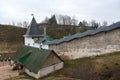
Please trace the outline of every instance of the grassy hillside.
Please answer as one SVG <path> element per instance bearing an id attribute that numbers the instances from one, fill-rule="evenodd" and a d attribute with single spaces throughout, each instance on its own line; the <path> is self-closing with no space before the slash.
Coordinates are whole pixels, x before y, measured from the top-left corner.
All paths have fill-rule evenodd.
<path id="1" fill-rule="evenodd" d="M 107 55 L 101 56 L 96 57 L 86 58 L 75 60 L 65 61 L 65 65 L 64 69 L 63 69 L 58 72 L 54 74 L 55 76 L 59 75 L 59 74 L 64 76 L 73 78 L 77 79 L 86 80 L 120 80 L 120 52 L 115 52 L 115 53 Z"/>
<path id="2" fill-rule="evenodd" d="M 26 30 L 25 28 L 15 27 L 17 26 L 5 25 L 0 25 L 0 45 L 1 43 L 0 48 L 0 53 L 9 52 L 13 52 L 17 50 L 19 46 L 20 47 L 23 43 L 24 42 L 23 38 L 24 40 L 23 35 L 25 34 Z M 86 30 L 78 27 L 72 26 L 51 26 L 49 25 L 45 27 L 47 27 L 47 35 L 51 36 L 53 39 L 60 38 L 64 37 L 62 36 L 67 36 L 69 34 L 74 34 L 76 33 L 85 31 Z M 45 25 L 40 25 L 40 30 L 43 34 L 44 33 L 44 29 Z"/>
<path id="3" fill-rule="evenodd" d="M 25 28 L 15 27 L 17 26 L 5 25 L 0 25 L 0 53 L 11 53 L 16 51 L 23 43 L 23 36 L 25 33 L 26 29 Z"/>
<path id="4" fill-rule="evenodd" d="M 0 42 L 6 41 L 7 42 L 23 42 L 23 35 L 25 34 L 26 30 L 25 28 L 15 27 L 17 26 L 5 25 L 0 25 Z M 59 26 L 53 26 L 49 25 L 49 26 L 44 25 L 40 25 L 40 30 L 43 34 L 44 32 L 44 27 L 48 28 L 46 29 L 47 35 L 49 35 L 53 38 L 55 39 L 58 38 L 56 39 L 61 38 L 64 36 L 66 36 L 70 34 L 72 35 L 73 34 L 85 31 L 86 29 L 74 26 L 64 26 L 66 25 L 62 26 L 57 25 Z"/>
<path id="5" fill-rule="evenodd" d="M 8 42 L 0 42 L 0 53 L 12 53 L 17 52 L 15 51 L 23 45 L 23 42 L 10 42 L 12 43 Z"/>
<path id="6" fill-rule="evenodd" d="M 25 33 L 26 29 L 25 28 L 15 27 L 17 26 L 4 25 L 0 25 L 0 42 L 4 42 L 2 41 L 7 42 L 11 42 L 9 43 L 16 42 L 22 42 L 23 40 L 23 36 Z"/>
<path id="7" fill-rule="evenodd" d="M 68 34 L 72 34 L 70 35 L 77 33 L 83 32 L 89 29 L 86 27 L 81 27 L 69 25 L 55 25 L 43 24 L 39 24 L 40 28 L 40 31 L 43 32 L 44 31 L 44 27 L 46 27 L 46 33 L 53 38 L 56 39 L 62 38 L 63 36 L 67 36 Z"/>
<path id="8" fill-rule="evenodd" d="M 120 80 L 120 52 L 115 52 L 115 53 L 107 55 L 105 55 L 94 57 L 85 58 L 74 60 L 65 61 L 65 65 L 64 68 L 51 74 L 48 76 L 41 79 L 39 80 Z M 21 80 L 22 77 L 22 80 L 35 80 L 25 75 L 21 75 L 21 76 L 14 78 L 8 80 Z"/>
<path id="9" fill-rule="evenodd" d="M 56 28 L 52 27 L 47 27 L 47 34 L 50 34 L 50 36 L 56 39 L 63 38 L 64 36 L 68 36 L 70 33 L 72 35 L 78 33 L 86 31 L 85 30 L 85 29 L 78 27 L 54 27 Z"/>

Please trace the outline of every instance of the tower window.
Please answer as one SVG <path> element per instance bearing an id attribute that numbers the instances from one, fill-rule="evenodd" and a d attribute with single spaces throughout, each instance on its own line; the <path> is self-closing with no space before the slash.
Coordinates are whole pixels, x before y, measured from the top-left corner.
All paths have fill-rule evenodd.
<path id="1" fill-rule="evenodd" d="M 28 46 L 30 46 L 30 43 L 28 43 Z"/>
<path id="2" fill-rule="evenodd" d="M 37 38 L 32 38 L 34 41 L 35 42 L 39 39 Z"/>

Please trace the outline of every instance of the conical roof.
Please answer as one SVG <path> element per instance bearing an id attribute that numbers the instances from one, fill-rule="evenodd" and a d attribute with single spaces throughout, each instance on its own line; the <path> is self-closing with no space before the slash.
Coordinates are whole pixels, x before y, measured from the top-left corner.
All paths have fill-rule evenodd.
<path id="1" fill-rule="evenodd" d="M 35 18 L 33 17 L 31 22 L 30 25 L 29 25 L 26 33 L 25 36 L 30 37 L 38 37 L 43 36 L 40 32 L 40 30 L 38 24 L 36 22 Z"/>

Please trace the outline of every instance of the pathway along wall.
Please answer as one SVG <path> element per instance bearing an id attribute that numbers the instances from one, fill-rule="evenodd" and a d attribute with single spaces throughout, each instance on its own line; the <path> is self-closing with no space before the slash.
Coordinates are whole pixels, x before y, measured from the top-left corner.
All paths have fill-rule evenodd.
<path id="1" fill-rule="evenodd" d="M 55 51 L 55 52 L 62 56 L 66 56 L 70 58 L 71 59 L 81 58 L 84 57 L 93 56 L 105 54 L 117 51 L 120 51 L 120 29 L 116 29 L 114 30 L 110 30 L 112 31 L 98 33 L 94 35 L 90 36 L 86 36 L 82 38 L 71 40 L 73 41 L 65 42 L 61 43 L 57 45 L 50 45 L 50 49 L 56 50 Z"/>

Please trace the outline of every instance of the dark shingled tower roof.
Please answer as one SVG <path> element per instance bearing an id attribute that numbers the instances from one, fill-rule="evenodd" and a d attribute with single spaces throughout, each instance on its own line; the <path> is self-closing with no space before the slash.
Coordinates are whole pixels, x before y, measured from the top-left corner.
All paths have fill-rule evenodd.
<path id="1" fill-rule="evenodd" d="M 26 34 L 23 36 L 32 37 L 39 37 L 43 36 L 40 32 L 40 30 L 38 24 L 36 22 L 35 18 L 33 17 L 31 22 L 29 26 L 28 27 Z"/>

